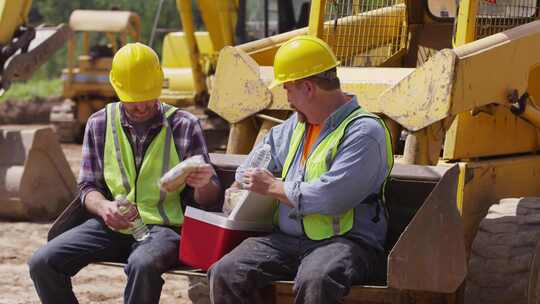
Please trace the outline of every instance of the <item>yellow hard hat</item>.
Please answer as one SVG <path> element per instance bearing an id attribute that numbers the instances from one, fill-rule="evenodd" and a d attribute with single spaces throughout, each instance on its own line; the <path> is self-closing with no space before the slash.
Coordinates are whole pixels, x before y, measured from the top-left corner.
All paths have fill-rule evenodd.
<path id="1" fill-rule="evenodd" d="M 129 43 L 118 50 L 113 59 L 112 64 L 112 68 L 109 77 L 111 83 L 121 101 L 126 102 L 139 102 L 151 100 L 158 98 L 161 94 L 163 79 L 164 78 L 157 54 L 149 47 L 140 43 Z"/>
<path id="2" fill-rule="evenodd" d="M 326 42 L 316 37 L 304 35 L 293 38 L 281 46 L 276 53 L 274 60 L 274 79 L 269 87 L 271 89 L 283 83 L 300 79 L 315 75 L 328 70 L 337 66 L 339 62 L 336 58 L 333 52 Z"/>

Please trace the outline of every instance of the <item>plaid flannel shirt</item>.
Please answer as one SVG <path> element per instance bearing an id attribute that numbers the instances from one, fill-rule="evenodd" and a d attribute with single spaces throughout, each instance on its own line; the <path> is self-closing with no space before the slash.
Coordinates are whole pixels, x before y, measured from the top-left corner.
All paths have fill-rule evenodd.
<path id="1" fill-rule="evenodd" d="M 82 160 L 78 183 L 81 201 L 84 205 L 86 195 L 91 191 L 99 191 L 108 199 L 112 200 L 112 196 L 105 182 L 103 173 L 106 126 L 106 109 L 104 108 L 92 115 L 87 122 L 82 150 Z M 207 163 L 211 163 L 209 157 L 201 125 L 196 117 L 188 112 L 178 110 L 167 119 L 171 127 L 176 150 L 182 159 L 197 155 L 202 155 Z M 148 122 L 148 126 L 142 137 L 138 138 L 134 127 L 127 119 L 123 105 L 121 108 L 121 124 L 129 139 L 132 147 L 137 169 L 141 165 L 145 151 L 162 128 L 163 107 L 159 107 L 161 112 Z M 182 194 L 182 206 L 192 205 L 193 199 L 193 189 L 187 185 Z M 213 181 L 219 184 L 218 178 L 214 174 Z"/>

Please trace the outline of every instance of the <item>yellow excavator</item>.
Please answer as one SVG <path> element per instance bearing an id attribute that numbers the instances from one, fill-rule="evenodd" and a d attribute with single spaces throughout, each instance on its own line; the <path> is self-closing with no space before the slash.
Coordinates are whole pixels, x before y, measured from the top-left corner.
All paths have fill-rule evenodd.
<path id="1" fill-rule="evenodd" d="M 279 32 L 293 29 L 303 22 L 304 17 L 295 18 L 296 10 L 300 16 L 301 9 L 300 4 L 309 4 L 308 0 L 284 0 L 276 1 L 276 7 L 269 8 L 268 1 L 250 0 L 224 0 L 220 1 L 204 0 L 191 1 L 187 0 L 175 0 L 183 31 L 169 33 L 164 37 L 162 64 L 164 69 L 165 79 L 164 88 L 161 99 L 169 103 L 180 106 L 194 102 L 206 106 L 212 85 L 219 52 L 225 47 L 269 36 L 271 32 Z M 195 8 L 199 12 L 204 25 L 205 31 L 197 31 L 195 23 Z M 298 4 L 298 9 L 294 9 L 294 3 Z M 260 16 L 256 17 L 258 12 Z"/>
<path id="2" fill-rule="evenodd" d="M 18 220 L 50 220 L 55 218 L 65 207 L 76 193 L 76 183 L 75 178 L 64 155 L 54 132 L 49 128 L 28 128 L 22 129 L 0 128 L 0 218 Z M 28 0 L 13 1 L 9 0 L 0 0 L 0 90 L 3 92 L 8 89 L 13 81 L 28 80 L 34 71 L 50 57 L 57 50 L 63 46 L 72 33 L 67 25 L 61 25 L 54 27 L 33 27 L 28 25 L 27 18 L 32 1 Z"/>

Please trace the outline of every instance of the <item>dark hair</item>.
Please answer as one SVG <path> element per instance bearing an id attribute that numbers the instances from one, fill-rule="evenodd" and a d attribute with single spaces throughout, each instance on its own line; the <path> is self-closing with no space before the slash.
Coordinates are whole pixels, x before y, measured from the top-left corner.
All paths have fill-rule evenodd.
<path id="1" fill-rule="evenodd" d="M 328 70 L 315 75 L 304 78 L 305 80 L 309 80 L 314 82 L 319 88 L 325 90 L 325 91 L 329 91 L 333 90 L 340 89 L 340 81 L 338 77 L 337 76 L 337 70 L 334 66 L 334 68 Z"/>

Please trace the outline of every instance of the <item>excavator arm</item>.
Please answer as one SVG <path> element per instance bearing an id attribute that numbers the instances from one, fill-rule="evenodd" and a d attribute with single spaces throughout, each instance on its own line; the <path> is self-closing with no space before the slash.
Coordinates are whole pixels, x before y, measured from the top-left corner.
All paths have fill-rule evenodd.
<path id="1" fill-rule="evenodd" d="M 45 26 L 33 27 L 28 25 L 27 18 L 32 2 L 31 0 L 0 0 L 0 96 L 8 89 L 13 81 L 20 80 L 28 80 L 34 72 L 68 40 L 72 33 L 68 26 L 63 24 L 52 27 L 43 27 Z"/>

